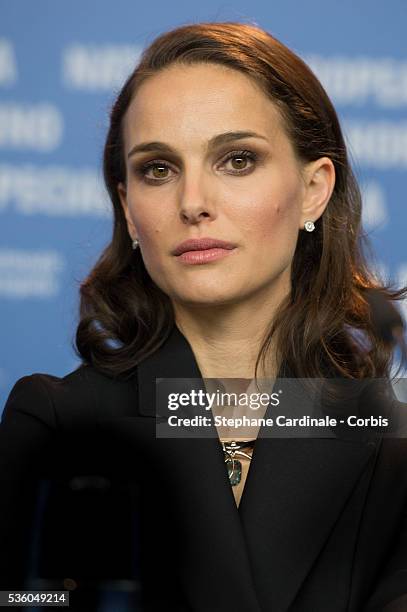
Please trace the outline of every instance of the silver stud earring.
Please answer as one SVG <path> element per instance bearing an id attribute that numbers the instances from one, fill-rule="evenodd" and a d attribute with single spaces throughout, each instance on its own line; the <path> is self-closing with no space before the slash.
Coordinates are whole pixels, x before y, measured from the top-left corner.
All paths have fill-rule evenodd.
<path id="1" fill-rule="evenodd" d="M 306 221 L 304 224 L 304 228 L 307 232 L 311 232 L 314 231 L 315 227 L 314 223 L 311 221 Z"/>
<path id="2" fill-rule="evenodd" d="M 136 250 L 138 248 L 139 242 L 137 239 L 134 239 L 132 242 L 132 246 L 133 250 Z"/>

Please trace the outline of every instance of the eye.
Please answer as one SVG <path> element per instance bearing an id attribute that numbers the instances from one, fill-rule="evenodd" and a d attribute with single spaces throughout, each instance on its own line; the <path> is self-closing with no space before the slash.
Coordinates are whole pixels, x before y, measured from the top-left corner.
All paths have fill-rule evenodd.
<path id="1" fill-rule="evenodd" d="M 230 161 L 231 161 L 232 165 L 232 174 L 246 174 L 251 171 L 253 166 L 257 159 L 257 154 L 251 151 L 245 150 L 241 151 L 234 151 L 230 152 L 222 162 L 221 165 L 223 165 Z M 253 162 L 250 165 L 249 162 Z"/>
<path id="2" fill-rule="evenodd" d="M 136 168 L 136 172 L 145 180 L 148 182 L 160 182 L 164 179 L 168 179 L 168 171 L 170 168 L 167 163 L 154 160 L 141 165 L 142 166 L 138 168 Z M 150 175 L 147 174 L 151 171 Z"/>

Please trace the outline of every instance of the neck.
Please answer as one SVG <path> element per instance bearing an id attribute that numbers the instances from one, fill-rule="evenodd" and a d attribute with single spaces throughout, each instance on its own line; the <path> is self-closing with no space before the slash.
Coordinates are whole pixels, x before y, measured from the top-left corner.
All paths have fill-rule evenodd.
<path id="1" fill-rule="evenodd" d="M 176 325 L 186 338 L 193 351 L 200 371 L 203 378 L 238 378 L 253 379 L 255 372 L 255 365 L 263 341 L 272 321 L 275 305 L 265 302 L 264 298 L 257 304 L 226 304 L 201 307 L 197 306 L 192 308 L 178 303 L 174 305 Z M 277 365 L 275 361 L 274 348 L 274 338 L 267 353 L 267 359 L 263 368 L 260 362 L 257 374 L 258 378 L 271 378 L 277 376 Z"/>

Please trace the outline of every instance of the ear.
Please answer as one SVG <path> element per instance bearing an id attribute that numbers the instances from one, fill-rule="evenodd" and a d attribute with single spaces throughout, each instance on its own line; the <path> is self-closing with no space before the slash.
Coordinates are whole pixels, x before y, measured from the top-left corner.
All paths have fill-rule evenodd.
<path id="1" fill-rule="evenodd" d="M 308 163 L 305 167 L 303 171 L 305 182 L 305 194 L 303 199 L 301 217 L 301 223 L 300 228 L 303 229 L 305 221 L 311 221 L 315 222 L 323 213 L 329 201 L 335 186 L 335 168 L 331 159 L 327 157 L 323 157 L 315 161 Z"/>
<path id="2" fill-rule="evenodd" d="M 137 232 L 132 219 L 130 213 L 127 200 L 127 191 L 126 186 L 121 181 L 117 186 L 118 193 L 121 204 L 122 205 L 126 220 L 129 234 L 132 240 L 135 240 L 137 237 Z"/>

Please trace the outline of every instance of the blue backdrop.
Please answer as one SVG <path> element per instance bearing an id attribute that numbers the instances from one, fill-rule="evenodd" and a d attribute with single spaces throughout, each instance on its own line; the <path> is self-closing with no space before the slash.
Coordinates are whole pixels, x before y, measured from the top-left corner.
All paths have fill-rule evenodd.
<path id="1" fill-rule="evenodd" d="M 78 286 L 111 236 L 111 210 L 101 181 L 100 164 L 109 108 L 120 85 L 136 63 L 140 50 L 161 32 L 184 23 L 203 21 L 252 21 L 269 31 L 305 59 L 319 76 L 337 108 L 364 196 L 364 222 L 376 248 L 378 267 L 407 284 L 407 257 L 406 244 L 407 213 L 405 172 L 407 165 L 407 63 L 406 46 L 407 4 L 402 0 L 390 0 L 386 4 L 377 0 L 340 1 L 310 0 L 306 2 L 285 0 L 220 2 L 209 0 L 203 3 L 154 1 L 149 3 L 126 0 L 71 0 L 63 3 L 50 0 L 0 0 L 0 304 L 1 326 L 0 379 L 0 411 L 16 378 L 39 371 L 63 376 L 79 364 L 71 347 L 78 316 Z"/>

